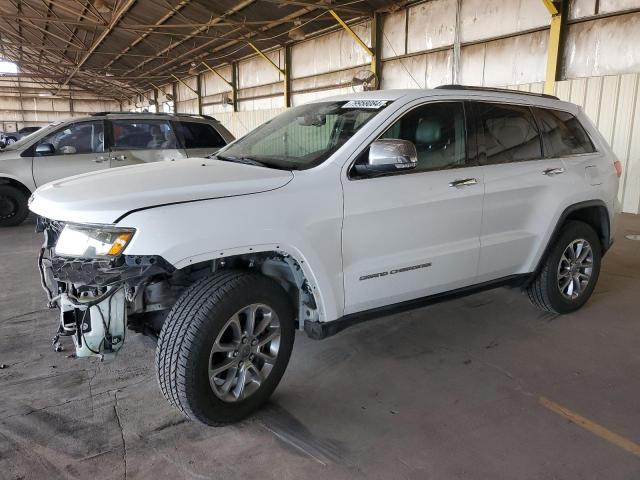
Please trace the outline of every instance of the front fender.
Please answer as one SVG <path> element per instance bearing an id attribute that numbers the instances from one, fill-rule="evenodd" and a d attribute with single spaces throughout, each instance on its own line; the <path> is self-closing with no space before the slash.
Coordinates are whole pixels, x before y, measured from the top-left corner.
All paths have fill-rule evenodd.
<path id="1" fill-rule="evenodd" d="M 327 185 L 320 181 L 312 182 L 304 191 L 305 202 L 301 202 L 296 188 L 285 187 L 270 192 L 165 206 L 134 212 L 124 217 L 117 225 L 135 228 L 136 233 L 124 252 L 128 255 L 159 255 L 178 269 L 195 263 L 237 255 L 273 251 L 291 255 L 301 267 L 316 297 L 321 321 L 332 321 L 342 316 L 344 307 L 341 244 L 342 210 L 342 197 L 336 175 L 336 191 L 326 192 Z"/>

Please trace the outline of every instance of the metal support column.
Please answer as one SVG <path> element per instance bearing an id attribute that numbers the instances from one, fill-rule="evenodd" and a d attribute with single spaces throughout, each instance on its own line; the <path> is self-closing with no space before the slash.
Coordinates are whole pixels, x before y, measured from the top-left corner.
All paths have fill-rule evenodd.
<path id="1" fill-rule="evenodd" d="M 172 89 L 173 105 L 173 113 L 178 113 L 177 102 L 178 104 L 177 97 L 178 99 L 177 92 L 177 83 L 172 81 L 171 85 Z"/>
<path id="2" fill-rule="evenodd" d="M 562 43 L 564 26 L 566 23 L 563 18 L 563 13 L 566 9 L 566 2 L 546 0 L 542 0 L 545 6 L 551 15 L 549 40 L 548 41 L 547 64 L 544 88 L 544 94 L 553 94 L 555 89 L 555 83 L 558 78 L 559 72 L 559 65 L 562 54 Z"/>
<path id="3" fill-rule="evenodd" d="M 238 96 L 237 94 L 238 90 L 237 86 L 238 86 L 237 74 L 238 66 L 237 62 L 233 62 L 231 65 L 232 79 L 231 83 L 232 89 L 232 102 L 233 112 L 238 112 Z"/>
<path id="4" fill-rule="evenodd" d="M 382 18 L 380 13 L 376 12 L 373 17 L 371 28 L 371 41 L 373 49 L 373 54 L 371 60 L 371 70 L 376 76 L 378 80 L 376 87 L 378 90 L 381 77 L 382 63 Z"/>
<path id="5" fill-rule="evenodd" d="M 202 98 L 202 87 L 201 74 L 198 74 L 196 77 L 197 102 L 198 115 L 202 115 L 203 113 Z"/>
<path id="6" fill-rule="evenodd" d="M 290 76 L 291 66 L 291 46 L 283 46 L 284 58 L 284 66 L 285 64 L 284 73 L 284 106 L 287 108 L 291 106 L 291 80 Z"/>

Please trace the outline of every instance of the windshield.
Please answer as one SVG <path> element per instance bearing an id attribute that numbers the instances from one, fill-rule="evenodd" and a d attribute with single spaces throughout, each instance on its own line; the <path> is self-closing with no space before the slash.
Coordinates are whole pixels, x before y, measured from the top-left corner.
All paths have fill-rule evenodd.
<path id="1" fill-rule="evenodd" d="M 291 170 L 301 170 L 311 168 L 323 162 L 364 125 L 391 102 L 383 100 L 353 100 L 313 103 L 293 108 L 272 119 L 217 153 L 216 157 L 222 160 L 237 161 L 270 167 Z"/>

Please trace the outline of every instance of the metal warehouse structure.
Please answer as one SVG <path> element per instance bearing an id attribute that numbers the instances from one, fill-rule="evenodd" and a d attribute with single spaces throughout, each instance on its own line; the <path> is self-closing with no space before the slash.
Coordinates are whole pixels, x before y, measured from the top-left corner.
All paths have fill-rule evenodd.
<path id="1" fill-rule="evenodd" d="M 451 83 L 506 87 L 554 94 L 583 106 L 611 144 L 626 168 L 620 194 L 625 212 L 640 213 L 640 48 L 640 0 L 512 0 L 346 1 L 270 0 L 218 1 L 190 0 L 155 2 L 140 0 L 95 1 L 65 0 L 0 0 L 4 21 L 0 28 L 0 55 L 20 65 L 20 75 L 0 77 L 0 120 L 9 128 L 102 110 L 143 110 L 209 114 L 217 117 L 236 135 L 241 135 L 290 106 L 353 89 L 354 79 L 376 74 L 370 88 L 428 88 Z"/>

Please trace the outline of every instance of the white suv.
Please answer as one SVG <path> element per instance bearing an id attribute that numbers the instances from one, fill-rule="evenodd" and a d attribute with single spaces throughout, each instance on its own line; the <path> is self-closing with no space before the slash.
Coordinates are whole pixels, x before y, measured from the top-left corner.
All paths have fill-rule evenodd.
<path id="1" fill-rule="evenodd" d="M 579 108 L 549 96 L 454 86 L 432 90 L 376 91 L 336 97 L 290 109 L 225 148 L 214 157 L 134 166 L 51 183 L 37 190 L 30 204 L 46 237 L 39 263 L 51 306 L 61 309 L 59 335 L 72 335 L 78 356 L 101 355 L 121 349 L 127 326 L 159 335 L 156 358 L 158 382 L 166 399 L 189 418 L 213 425 L 240 420 L 264 403 L 279 383 L 289 360 L 296 328 L 319 340 L 364 319 L 422 305 L 444 297 L 504 285 L 520 286 L 537 307 L 560 314 L 577 310 L 590 298 L 598 277 L 602 256 L 612 244 L 620 167 L 608 145 Z"/>
<path id="2" fill-rule="evenodd" d="M 180 114 L 129 113 L 125 112 L 100 112 L 91 116 L 53 123 L 13 142 L 0 151 L 0 227 L 19 225 L 28 215 L 27 199 L 37 186 L 69 176 L 133 164 L 206 155 L 213 153 L 235 138 L 214 118 L 207 116 Z"/>

